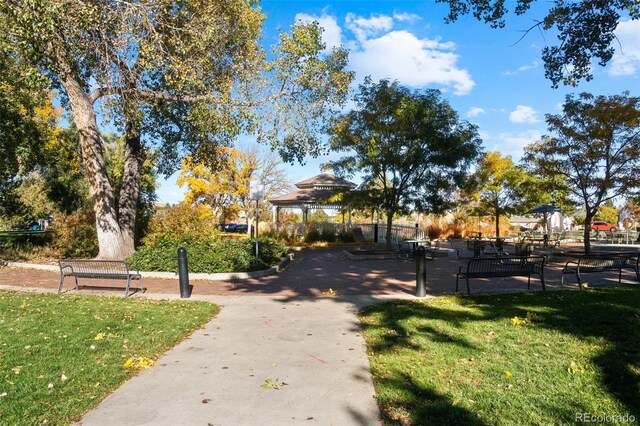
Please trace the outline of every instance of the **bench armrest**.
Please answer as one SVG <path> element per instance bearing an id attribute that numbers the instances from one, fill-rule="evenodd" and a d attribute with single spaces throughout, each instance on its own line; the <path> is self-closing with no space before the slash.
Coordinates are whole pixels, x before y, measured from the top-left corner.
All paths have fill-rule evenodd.
<path id="1" fill-rule="evenodd" d="M 74 271 L 73 266 L 71 265 L 60 265 L 61 274 L 62 273 L 68 272 L 73 273 Z"/>

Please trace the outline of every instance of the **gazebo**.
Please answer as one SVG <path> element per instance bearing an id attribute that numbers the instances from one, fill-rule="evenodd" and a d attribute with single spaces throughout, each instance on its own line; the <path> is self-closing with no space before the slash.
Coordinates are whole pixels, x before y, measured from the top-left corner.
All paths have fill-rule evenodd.
<path id="1" fill-rule="evenodd" d="M 281 208 L 301 209 L 303 224 L 307 224 L 307 217 L 309 209 L 339 209 L 344 206 L 339 202 L 331 201 L 331 197 L 339 192 L 355 188 L 356 184 L 347 180 L 337 177 L 329 173 L 322 173 L 318 175 L 307 179 L 294 184 L 298 188 L 294 191 L 268 200 L 274 207 L 274 224 L 278 225 L 279 212 Z"/>

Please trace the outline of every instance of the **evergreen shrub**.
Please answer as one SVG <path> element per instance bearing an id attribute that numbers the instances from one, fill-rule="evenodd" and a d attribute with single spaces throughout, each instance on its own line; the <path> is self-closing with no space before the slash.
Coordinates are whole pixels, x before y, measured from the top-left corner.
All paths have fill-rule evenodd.
<path id="1" fill-rule="evenodd" d="M 177 272 L 177 250 L 183 246 L 187 251 L 187 256 L 189 272 L 198 273 L 241 272 L 260 270 L 268 268 L 275 264 L 283 258 L 287 250 L 286 246 L 281 242 L 272 238 L 266 237 L 259 239 L 259 260 L 255 260 L 255 239 L 232 240 L 213 238 L 208 239 L 187 237 L 180 239 L 171 239 L 165 236 L 156 235 L 153 240 L 145 242 L 127 261 L 131 268 L 146 271 L 158 271 Z"/>

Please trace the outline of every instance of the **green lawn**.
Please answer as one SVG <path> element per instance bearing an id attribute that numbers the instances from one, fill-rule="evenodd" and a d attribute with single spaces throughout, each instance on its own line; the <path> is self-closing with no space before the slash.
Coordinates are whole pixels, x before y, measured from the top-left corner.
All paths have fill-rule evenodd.
<path id="1" fill-rule="evenodd" d="M 387 303 L 366 308 L 361 314 L 378 402 L 387 424 L 416 425 L 518 425 L 573 424 L 578 412 L 596 416 L 634 416 L 636 425 L 640 418 L 640 287 L 628 286 L 572 291 L 467 297 L 443 297 L 424 301 Z"/>
<path id="2" fill-rule="evenodd" d="M 195 330 L 201 327 L 218 312 L 217 306 L 206 302 L 158 301 L 122 298 L 0 292 L 0 424 L 68 424 L 97 403 L 126 380 Z"/>

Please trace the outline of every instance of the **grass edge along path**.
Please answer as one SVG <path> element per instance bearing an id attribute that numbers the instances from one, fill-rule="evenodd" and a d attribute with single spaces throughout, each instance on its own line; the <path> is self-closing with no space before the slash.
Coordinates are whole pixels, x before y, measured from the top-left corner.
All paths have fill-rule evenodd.
<path id="1" fill-rule="evenodd" d="M 218 306 L 208 302 L 139 299 L 98 296 L 21 293 L 0 291 L 0 424 L 67 424 L 79 419 L 81 415 L 98 404 L 101 400 L 142 369 L 152 366 L 158 357 L 197 330 L 218 313 Z"/>
<path id="2" fill-rule="evenodd" d="M 460 424 L 471 425 L 571 424 L 582 419 L 604 416 L 612 424 L 637 424 L 640 420 L 640 286 L 621 286 L 586 290 L 465 297 L 448 296 L 422 301 L 397 301 L 371 306 L 360 312 L 377 399 L 385 424 L 416 425 Z"/>

